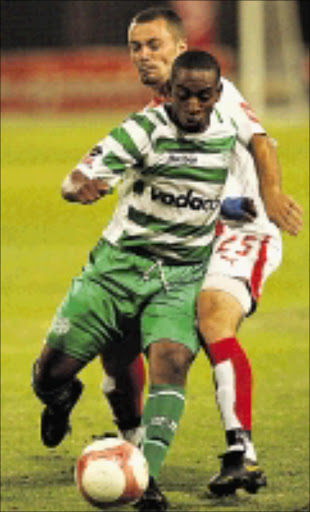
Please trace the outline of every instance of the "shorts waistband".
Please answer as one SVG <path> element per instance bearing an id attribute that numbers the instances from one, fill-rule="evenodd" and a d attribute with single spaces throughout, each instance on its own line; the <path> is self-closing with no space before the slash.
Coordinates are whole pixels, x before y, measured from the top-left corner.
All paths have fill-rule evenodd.
<path id="1" fill-rule="evenodd" d="M 198 261 L 179 261 L 168 257 L 163 255 L 159 255 L 140 248 L 129 248 L 131 249 L 125 248 L 127 249 L 121 249 L 130 254 L 134 254 L 141 257 L 149 259 L 151 261 L 155 262 L 159 260 L 161 261 L 163 265 L 179 267 L 182 267 L 201 264 L 204 262 Z"/>

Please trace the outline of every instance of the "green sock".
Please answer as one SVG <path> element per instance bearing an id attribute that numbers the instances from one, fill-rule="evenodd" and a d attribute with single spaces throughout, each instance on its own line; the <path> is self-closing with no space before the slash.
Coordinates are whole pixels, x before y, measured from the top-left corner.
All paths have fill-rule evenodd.
<path id="1" fill-rule="evenodd" d="M 145 436 L 142 449 L 149 465 L 150 475 L 156 479 L 167 453 L 180 419 L 184 410 L 185 401 L 184 394 L 184 388 L 178 386 L 164 385 L 154 385 L 150 387 L 148 399 L 145 405 L 142 420 L 145 430 Z"/>

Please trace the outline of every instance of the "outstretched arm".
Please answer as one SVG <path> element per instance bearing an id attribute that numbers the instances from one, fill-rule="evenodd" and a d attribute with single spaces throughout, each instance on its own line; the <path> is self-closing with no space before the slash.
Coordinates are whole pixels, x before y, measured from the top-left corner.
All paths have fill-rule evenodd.
<path id="1" fill-rule="evenodd" d="M 90 204 L 98 200 L 103 196 L 112 192 L 121 179 L 126 169 L 134 167 L 143 159 L 147 152 L 149 145 L 149 137 L 147 131 L 141 129 L 136 131 L 137 119 L 143 123 L 144 116 L 141 113 L 133 115 L 125 120 L 121 125 L 114 129 L 87 154 L 82 159 L 76 166 L 74 170 L 64 179 L 61 189 L 62 196 L 65 200 L 85 204 Z"/>
<path id="2" fill-rule="evenodd" d="M 268 217 L 282 230 L 296 236 L 302 227 L 302 210 L 298 203 L 291 197 L 283 193 L 281 189 L 281 170 L 278 162 L 275 145 L 268 136 L 260 134 L 254 134 L 251 139 L 250 145 L 250 149 L 255 161 L 260 185 L 260 191 Z"/>
<path id="3" fill-rule="evenodd" d="M 101 178 L 91 179 L 89 178 L 79 170 L 75 169 L 63 181 L 61 190 L 62 196 L 65 200 L 72 202 L 78 202 L 84 204 L 91 204 L 110 192 L 110 187 Z"/>

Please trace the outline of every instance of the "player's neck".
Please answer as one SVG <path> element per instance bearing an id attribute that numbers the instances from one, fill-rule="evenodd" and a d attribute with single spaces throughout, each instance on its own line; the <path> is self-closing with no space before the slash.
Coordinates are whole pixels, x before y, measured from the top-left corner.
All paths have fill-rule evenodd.
<path id="1" fill-rule="evenodd" d="M 159 86 L 152 87 L 152 90 L 155 97 L 159 97 L 165 99 L 169 99 L 170 97 L 170 90 L 169 85 L 167 82 Z"/>

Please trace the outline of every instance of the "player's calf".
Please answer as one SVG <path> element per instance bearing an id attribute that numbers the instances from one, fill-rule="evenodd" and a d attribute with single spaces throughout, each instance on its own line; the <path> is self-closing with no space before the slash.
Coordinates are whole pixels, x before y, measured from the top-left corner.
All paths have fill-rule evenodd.
<path id="1" fill-rule="evenodd" d="M 136 396 L 130 386 L 128 385 L 126 390 L 125 385 L 117 387 L 115 378 L 107 376 L 103 378 L 102 387 L 103 396 L 107 399 L 113 414 L 113 420 L 117 427 L 119 435 L 119 437 L 130 442 L 136 446 L 139 447 L 142 441 L 143 433 L 143 429 L 141 425 L 141 417 L 140 408 L 137 407 L 136 402 Z M 120 384 L 118 380 L 118 385 Z"/>

